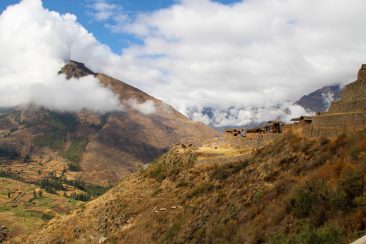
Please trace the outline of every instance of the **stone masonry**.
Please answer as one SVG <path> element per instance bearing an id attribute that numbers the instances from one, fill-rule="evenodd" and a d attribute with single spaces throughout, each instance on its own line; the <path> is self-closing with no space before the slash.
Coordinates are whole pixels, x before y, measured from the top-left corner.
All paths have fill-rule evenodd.
<path id="1" fill-rule="evenodd" d="M 366 128 L 366 65 L 364 64 L 359 71 L 357 80 L 345 86 L 342 92 L 340 101 L 333 101 L 328 111 L 329 112 L 320 113 L 314 117 L 311 126 L 307 126 L 304 131 L 305 135 L 313 137 L 320 136 L 334 136 L 345 133 L 346 135 Z"/>

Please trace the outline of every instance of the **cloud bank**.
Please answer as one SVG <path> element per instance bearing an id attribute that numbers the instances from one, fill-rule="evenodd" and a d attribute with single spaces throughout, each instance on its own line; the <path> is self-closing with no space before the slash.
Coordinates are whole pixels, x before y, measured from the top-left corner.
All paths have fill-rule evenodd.
<path id="1" fill-rule="evenodd" d="M 97 79 L 91 76 L 78 79 L 67 80 L 64 75 L 57 74 L 66 61 L 72 58 L 80 52 L 89 52 L 91 47 L 96 50 L 91 52 L 91 56 L 100 49 L 108 49 L 100 44 L 81 26 L 76 21 L 76 17 L 70 14 L 62 15 L 44 9 L 40 0 L 24 0 L 20 4 L 9 7 L 0 15 L 0 106 L 7 107 L 26 105 L 30 103 L 51 109 L 65 111 L 79 111 L 83 109 L 88 109 L 100 112 L 122 110 L 122 106 L 111 90 L 102 87 Z"/>
<path id="2" fill-rule="evenodd" d="M 165 9 L 130 16 L 123 11 L 123 6 L 111 5 L 95 5 L 96 21 L 108 21 L 105 26 L 115 32 L 132 35 L 142 40 L 142 45 L 135 44 L 123 50 L 122 54 L 115 54 L 106 46 L 100 43 L 78 23 L 74 15 L 62 15 L 44 9 L 40 0 L 25 0 L 9 8 L 0 16 L 0 45 L 6 47 L 0 49 L 0 92 L 13 91 L 13 96 L 0 97 L 1 104 L 40 100 L 44 103 L 50 103 L 49 99 L 39 98 L 34 85 L 52 87 L 49 82 L 57 82 L 54 75 L 62 65 L 64 60 L 73 59 L 84 63 L 96 72 L 103 72 L 129 83 L 172 105 L 184 114 L 215 126 L 242 125 L 250 121 L 263 121 L 276 118 L 285 120 L 306 112 L 299 107 L 291 104 L 301 96 L 326 85 L 349 82 L 355 79 L 355 75 L 361 63 L 365 63 L 366 44 L 366 16 L 363 11 L 366 7 L 365 0 L 320 0 L 315 3 L 307 0 L 249 0 L 227 5 L 208 0 L 182 0 Z M 101 94 L 108 91 L 98 89 L 103 105 L 101 109 L 118 107 L 111 96 Z"/>
<path id="3" fill-rule="evenodd" d="M 128 105 L 133 109 L 137 111 L 142 114 L 147 115 L 154 114 L 156 111 L 156 107 L 154 101 L 150 100 L 146 100 L 145 102 L 141 103 L 140 103 L 135 99 L 129 99 L 127 102 Z"/>
<path id="4" fill-rule="evenodd" d="M 230 5 L 224 5 L 210 0 L 182 0 L 169 8 L 149 13 L 142 13 L 136 18 L 114 28 L 123 33 L 128 32 L 139 37 L 144 41 L 144 45 L 131 47 L 124 52 L 136 63 L 141 62 L 152 70 L 162 71 L 157 78 L 159 89 L 149 88 L 155 96 L 162 98 L 185 114 L 190 114 L 193 118 L 217 125 L 244 124 L 249 120 L 254 119 L 261 121 L 267 120 L 269 114 L 287 119 L 289 111 L 293 117 L 306 112 L 291 103 L 306 94 L 327 85 L 353 81 L 361 63 L 365 63 L 366 43 L 366 17 L 362 10 L 366 8 L 366 2 L 362 0 L 349 1 L 345 0 L 320 0 L 315 3 L 305 0 L 284 1 L 276 0 L 248 0 Z M 283 111 L 273 110 L 274 107 L 283 107 L 287 104 L 289 109 Z M 214 112 L 211 117 L 204 113 L 208 107 Z"/>

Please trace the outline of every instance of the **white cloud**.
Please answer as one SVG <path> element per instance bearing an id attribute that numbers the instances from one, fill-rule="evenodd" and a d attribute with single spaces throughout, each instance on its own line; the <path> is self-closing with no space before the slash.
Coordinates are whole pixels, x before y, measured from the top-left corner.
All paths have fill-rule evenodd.
<path id="1" fill-rule="evenodd" d="M 143 13 L 132 23 L 120 26 L 121 31 L 133 33 L 143 39 L 145 45 L 132 47 L 124 51 L 135 64 L 141 63 L 155 71 L 163 71 L 155 78 L 158 88 L 150 87 L 152 94 L 167 101 L 184 113 L 189 114 L 194 118 L 221 124 L 235 123 L 240 124 L 248 120 L 263 118 L 250 113 L 259 107 L 268 114 L 277 115 L 272 111 L 273 106 L 293 101 L 310 92 L 326 85 L 352 81 L 361 63 L 365 63 L 366 41 L 366 17 L 362 10 L 366 8 L 366 2 L 362 0 L 346 1 L 321 0 L 314 3 L 307 0 L 247 0 L 230 6 L 207 0 L 183 0 L 171 7 L 150 13 Z M 224 120 L 219 113 L 213 120 L 198 112 L 200 107 L 216 108 L 222 111 L 229 111 L 232 106 L 240 113 L 225 112 Z"/>
<path id="2" fill-rule="evenodd" d="M 120 30 L 119 31 L 120 26 L 127 24 L 130 20 L 129 16 L 124 11 L 123 7 L 120 5 L 115 3 L 111 3 L 107 0 L 92 0 L 90 4 L 88 5 L 88 9 L 87 13 L 93 17 L 95 21 L 101 22 L 105 22 L 105 27 L 109 29 L 114 32 L 119 32 Z"/>
<path id="3" fill-rule="evenodd" d="M 44 10 L 40 5 L 40 0 L 25 0 L 20 4 L 7 10 L 0 19 L 0 44 L 6 48 L 0 48 L 0 74 L 8 74 L 7 80 L 16 79 L 26 82 L 30 81 L 47 84 L 41 72 L 58 70 L 64 60 L 71 59 L 83 62 L 96 72 L 103 72 L 125 81 L 159 98 L 172 105 L 180 111 L 198 120 L 217 125 L 241 124 L 254 120 L 266 120 L 278 117 L 285 119 L 303 112 L 299 107 L 291 105 L 293 101 L 310 92 L 326 85 L 353 81 L 361 63 L 365 62 L 366 44 L 366 16 L 364 12 L 366 0 L 319 0 L 315 3 L 307 0 L 248 0 L 230 5 L 225 5 L 207 0 L 182 0 L 167 8 L 152 12 L 142 13 L 136 17 L 127 16 L 119 22 L 112 19 L 113 25 L 108 27 L 114 31 L 127 32 L 142 39 L 144 45 L 133 45 L 123 51 L 121 55 L 113 54 L 108 47 L 97 42 L 94 37 L 79 25 L 73 15 L 61 16 L 57 13 Z M 98 19 L 114 18 L 119 14 L 126 15 L 122 8 L 113 16 L 106 14 Z M 204 108 L 212 108 L 213 116 L 206 116 Z"/>
<path id="4" fill-rule="evenodd" d="M 330 92 L 324 93 L 321 94 L 324 100 L 324 104 L 325 104 L 328 109 L 329 107 L 334 100 L 335 100 L 334 98 L 335 94 L 333 92 L 329 91 Z"/>
<path id="5" fill-rule="evenodd" d="M 76 22 L 76 17 L 69 14 L 62 16 L 57 13 L 44 10 L 40 0 L 24 0 L 20 4 L 9 7 L 1 14 L 0 19 L 0 106 L 17 106 L 31 103 L 52 109 L 67 111 L 78 111 L 82 109 L 89 109 L 101 112 L 117 110 L 123 110 L 119 100 L 110 89 L 104 88 L 100 85 L 98 80 L 92 76 L 85 77 L 78 80 L 74 79 L 67 80 L 63 74 L 59 76 L 58 72 L 68 59 L 72 58 L 79 53 L 89 52 L 91 56 L 96 55 L 101 50 L 108 53 L 108 49 L 97 42 L 92 35 Z"/>
<path id="6" fill-rule="evenodd" d="M 129 99 L 127 102 L 128 105 L 133 109 L 145 115 L 149 115 L 155 113 L 156 111 L 156 107 L 154 101 L 150 100 L 147 100 L 141 103 L 140 103 L 135 99 Z"/>

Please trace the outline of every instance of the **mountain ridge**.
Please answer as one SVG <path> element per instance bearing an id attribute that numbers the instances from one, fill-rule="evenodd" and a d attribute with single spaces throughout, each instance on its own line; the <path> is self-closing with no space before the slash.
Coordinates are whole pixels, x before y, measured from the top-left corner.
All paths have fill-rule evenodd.
<path id="1" fill-rule="evenodd" d="M 97 112 L 84 110 L 75 113 L 51 111 L 47 109 L 30 106 L 16 109 L 1 115 L 0 122 L 0 144 L 8 144 L 15 145 L 23 157 L 28 154 L 34 158 L 54 156 L 58 158 L 60 162 L 67 161 L 69 166 L 77 170 L 74 172 L 67 171 L 65 175 L 72 178 L 79 177 L 91 183 L 108 185 L 135 171 L 166 151 L 172 145 L 177 143 L 194 144 L 201 144 L 204 140 L 211 139 L 219 135 L 219 132 L 201 123 L 192 121 L 184 116 L 169 105 L 130 85 L 101 73 L 94 73 L 83 64 L 75 61 L 71 61 L 61 68 L 60 73 L 69 78 L 80 78 L 88 75 L 92 75 L 99 80 L 101 85 L 110 90 L 119 98 L 124 110 L 102 114 Z M 144 113 L 147 105 L 149 113 Z"/>

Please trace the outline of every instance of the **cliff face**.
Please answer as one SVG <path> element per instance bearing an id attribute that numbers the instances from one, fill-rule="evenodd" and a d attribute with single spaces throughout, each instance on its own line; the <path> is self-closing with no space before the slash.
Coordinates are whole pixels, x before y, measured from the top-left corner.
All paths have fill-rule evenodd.
<path id="1" fill-rule="evenodd" d="M 205 140 L 210 140 L 220 133 L 201 123 L 192 121 L 178 112 L 174 108 L 155 98 L 123 82 L 103 74 L 97 74 L 87 68 L 83 64 L 72 61 L 61 69 L 60 73 L 65 74 L 67 78 L 73 77 L 78 78 L 88 75 L 94 75 L 103 86 L 110 88 L 119 98 L 126 109 L 122 112 L 115 112 L 104 114 L 100 114 L 88 111 L 82 111 L 78 113 L 67 113 L 55 112 L 37 108 L 23 108 L 2 114 L 0 126 L 5 135 L 7 131 L 14 130 L 9 137 L 0 138 L 0 142 L 15 145 L 23 155 L 28 153 L 35 157 L 39 154 L 46 158 L 49 150 L 57 153 L 60 157 L 73 162 L 76 168 L 82 168 L 79 172 L 65 173 L 73 178 L 80 177 L 89 183 L 104 184 L 114 183 L 166 151 L 174 143 L 200 144 Z M 140 107 L 147 104 L 149 108 L 148 114 Z"/>

